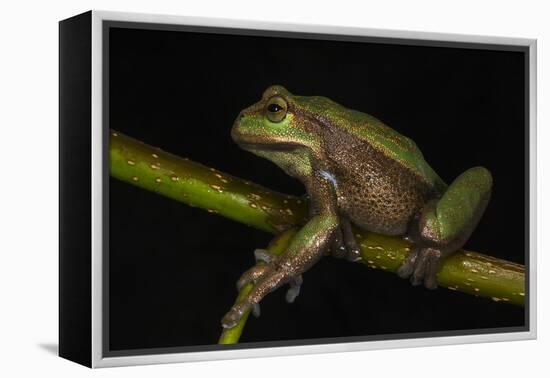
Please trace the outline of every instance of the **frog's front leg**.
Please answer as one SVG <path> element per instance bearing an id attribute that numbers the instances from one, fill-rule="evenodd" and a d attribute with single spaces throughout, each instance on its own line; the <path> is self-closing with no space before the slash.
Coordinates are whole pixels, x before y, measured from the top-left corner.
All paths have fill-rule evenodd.
<path id="1" fill-rule="evenodd" d="M 265 295 L 283 285 L 291 282 L 308 269 L 323 255 L 325 248 L 329 245 L 332 234 L 337 228 L 338 224 L 336 215 L 326 214 L 322 214 L 314 217 L 299 231 L 293 239 L 286 253 L 274 259 L 262 273 L 252 289 L 246 297 L 240 302 L 232 307 L 222 320 L 222 326 L 226 328 L 234 327 L 243 314 L 256 304 L 260 302 Z M 294 291 L 290 296 L 295 296 Z"/>
<path id="2" fill-rule="evenodd" d="M 256 265 L 262 267 L 257 269 L 252 268 L 250 276 L 255 276 L 254 286 L 245 298 L 240 302 L 234 305 L 228 313 L 222 318 L 222 327 L 227 328 L 234 327 L 245 312 L 258 304 L 265 295 L 285 284 L 290 284 L 291 288 L 287 294 L 287 301 L 292 302 L 298 293 L 302 273 L 306 271 L 319 260 L 330 245 L 339 225 L 336 207 L 335 195 L 332 187 L 322 180 L 312 186 L 316 194 L 312 200 L 312 204 L 316 209 L 315 214 L 297 233 L 292 240 L 286 252 L 280 256 L 274 257 L 267 265 Z"/>
<path id="3" fill-rule="evenodd" d="M 468 170 L 455 179 L 440 199 L 431 201 L 423 209 L 417 222 L 413 224 L 410 235 L 415 247 L 397 272 L 401 278 L 410 278 L 413 285 L 418 285 L 423 282 L 425 287 L 432 289 L 437 287 L 437 274 L 440 259 L 453 253 L 464 245 L 477 225 L 489 201 L 492 187 L 492 178 L 490 172 L 482 167 L 476 167 Z"/>

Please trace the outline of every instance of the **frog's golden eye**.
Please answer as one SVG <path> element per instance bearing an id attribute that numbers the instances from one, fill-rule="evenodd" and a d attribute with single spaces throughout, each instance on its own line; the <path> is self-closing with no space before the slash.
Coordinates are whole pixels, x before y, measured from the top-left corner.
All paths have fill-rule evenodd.
<path id="1" fill-rule="evenodd" d="M 275 96 L 270 98 L 267 103 L 265 109 L 267 117 L 271 122 L 277 123 L 282 121 L 285 117 L 287 113 L 288 106 L 285 100 L 280 96 Z"/>

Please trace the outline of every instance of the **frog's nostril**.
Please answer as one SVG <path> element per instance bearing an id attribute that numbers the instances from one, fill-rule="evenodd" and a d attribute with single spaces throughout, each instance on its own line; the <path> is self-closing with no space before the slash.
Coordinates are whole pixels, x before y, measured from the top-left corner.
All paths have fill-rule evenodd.
<path id="1" fill-rule="evenodd" d="M 244 118 L 245 114 L 244 116 L 244 113 L 240 112 L 242 113 L 240 113 L 238 118 L 240 119 Z"/>

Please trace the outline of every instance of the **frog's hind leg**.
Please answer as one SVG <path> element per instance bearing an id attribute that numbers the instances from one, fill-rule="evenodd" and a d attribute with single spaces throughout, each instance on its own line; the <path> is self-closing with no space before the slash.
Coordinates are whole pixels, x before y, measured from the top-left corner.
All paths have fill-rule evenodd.
<path id="1" fill-rule="evenodd" d="M 438 286 L 436 278 L 440 259 L 453 253 L 464 245 L 477 225 L 489 201 L 492 187 L 492 178 L 490 172 L 482 167 L 474 167 L 461 174 L 448 188 L 440 199 L 429 202 L 423 209 L 417 222 L 414 223 L 411 232 L 411 236 L 416 246 L 396 273 L 403 278 L 410 278 L 412 284 L 418 286 L 422 281 L 427 288 L 434 289 Z"/>

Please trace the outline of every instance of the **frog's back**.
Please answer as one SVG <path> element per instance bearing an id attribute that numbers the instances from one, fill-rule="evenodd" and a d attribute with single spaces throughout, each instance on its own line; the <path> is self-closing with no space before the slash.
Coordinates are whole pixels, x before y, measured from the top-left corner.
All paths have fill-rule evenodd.
<path id="1" fill-rule="evenodd" d="M 374 117 L 364 113 L 352 111 L 353 115 L 359 122 L 350 122 L 348 127 L 355 135 L 359 135 L 376 149 L 396 161 L 402 164 L 428 183 L 438 191 L 441 191 L 446 186 L 443 181 L 425 160 L 423 155 L 414 141 L 389 127 Z"/>
<path id="2" fill-rule="evenodd" d="M 365 142 L 390 159 L 398 162 L 437 192 L 442 192 L 446 186 L 443 181 L 424 159 L 423 155 L 415 143 L 409 138 L 392 129 L 376 118 L 365 113 L 346 108 L 325 97 L 300 97 L 299 101 L 305 103 L 308 108 L 312 109 L 313 113 L 325 119 L 329 124 L 338 126 L 338 128 Z"/>
<path id="3" fill-rule="evenodd" d="M 309 116 L 315 118 L 320 124 L 326 167 L 335 184 L 339 211 L 359 228 L 369 231 L 392 235 L 401 235 L 405 233 L 411 221 L 429 200 L 438 197 L 444 192 L 445 184 L 425 161 L 422 154 L 412 140 L 398 133 L 375 118 L 364 113 L 347 109 L 323 97 L 304 98 L 310 111 Z"/>

